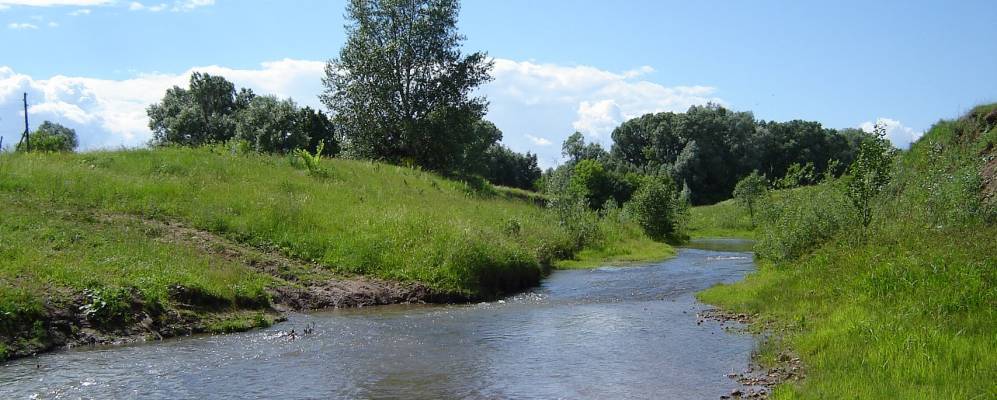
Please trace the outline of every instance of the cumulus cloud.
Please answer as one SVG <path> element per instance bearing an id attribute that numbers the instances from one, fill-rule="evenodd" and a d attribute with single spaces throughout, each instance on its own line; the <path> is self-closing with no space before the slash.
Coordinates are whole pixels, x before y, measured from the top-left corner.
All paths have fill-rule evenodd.
<path id="1" fill-rule="evenodd" d="M 146 74 L 123 80 L 116 80 L 61 76 L 41 79 L 18 73 L 9 67 L 0 67 L 0 109 L 7 115 L 0 115 L 0 134 L 6 136 L 4 143 L 12 145 L 18 138 L 19 126 L 22 114 L 18 112 L 22 92 L 28 93 L 30 106 L 28 111 L 34 127 L 44 119 L 59 122 L 76 129 L 80 137 L 81 149 L 112 148 L 122 146 L 131 147 L 144 145 L 151 137 L 145 110 L 148 106 L 160 100 L 167 89 L 175 85 L 185 86 L 192 71 L 198 71 L 224 76 L 238 86 L 251 88 L 259 94 L 272 94 L 283 97 L 292 97 L 301 104 L 319 108 L 317 96 L 320 90 L 320 79 L 324 71 L 324 62 L 287 59 L 262 63 L 259 69 L 235 69 L 218 66 L 197 67 L 178 74 Z"/>
<path id="2" fill-rule="evenodd" d="M 187 12 L 202 7 L 214 5 L 214 0 L 177 0 L 170 5 L 165 3 L 161 3 L 152 5 L 146 5 L 140 2 L 136 1 L 129 3 L 128 8 L 132 11 L 141 11 L 158 12 L 166 10 L 169 10 L 173 12 Z"/>
<path id="3" fill-rule="evenodd" d="M 526 137 L 534 144 L 538 146 L 547 146 L 553 143 L 549 140 L 549 139 L 532 135 L 526 133 L 525 137 Z"/>
<path id="4" fill-rule="evenodd" d="M 616 73 L 589 66 L 565 66 L 496 59 L 494 72 L 495 80 L 487 89 L 490 98 L 500 98 L 527 106 L 534 106 L 546 104 L 569 104 L 575 111 L 575 117 L 570 126 L 596 139 L 604 139 L 611 130 L 627 119 L 649 113 L 667 111 L 684 111 L 692 105 L 703 104 L 710 102 L 723 103 L 721 99 L 714 96 L 715 88 L 707 86 L 686 86 L 668 87 L 640 78 L 655 71 L 652 67 L 646 66 L 620 73 Z"/>
<path id="5" fill-rule="evenodd" d="M 18 30 L 31 30 L 38 29 L 38 26 L 30 23 L 9 23 L 8 26 L 9 29 Z"/>
<path id="6" fill-rule="evenodd" d="M 914 129 L 903 125 L 900 121 L 888 118 L 881 117 L 874 122 L 870 121 L 864 122 L 858 126 L 860 130 L 871 133 L 874 131 L 876 125 L 880 125 L 884 127 L 886 131 L 886 138 L 896 147 L 902 149 L 906 149 L 910 147 L 911 143 L 915 142 L 923 135 L 923 131 L 917 131 Z"/>
<path id="7" fill-rule="evenodd" d="M 723 101 L 715 96 L 715 89 L 708 86 L 667 86 L 648 80 L 647 75 L 655 71 L 650 67 L 641 67 L 622 72 L 613 72 L 589 66 L 570 66 L 498 59 L 495 63 L 494 80 L 480 89 L 478 94 L 486 96 L 490 103 L 488 118 L 504 132 L 505 144 L 517 151 L 537 153 L 542 168 L 562 162 L 558 144 L 575 130 L 582 131 L 592 140 L 607 144 L 611 130 L 627 119 L 651 112 L 684 111 L 691 105 Z M 320 108 L 319 96 L 325 61 L 283 59 L 264 63 L 254 69 L 236 69 L 219 66 L 201 66 L 179 73 L 144 74 L 121 80 L 58 76 L 42 79 L 15 72 L 10 67 L 0 67 L 0 134 L 6 134 L 5 144 L 17 141 L 18 111 L 22 92 L 29 92 L 30 116 L 36 123 L 48 119 L 76 128 L 81 137 L 81 148 L 86 149 L 144 145 L 151 136 L 145 111 L 147 106 L 160 100 L 166 89 L 174 85 L 185 86 L 191 72 L 198 71 L 224 76 L 238 86 L 251 88 L 258 93 L 294 98 L 300 104 Z"/>
<path id="8" fill-rule="evenodd" d="M 555 64 L 495 59 L 494 80 L 480 90 L 490 100 L 489 117 L 505 134 L 505 143 L 517 151 L 535 151 L 538 155 L 541 166 L 547 168 L 563 161 L 558 146 L 543 146 L 531 140 L 527 134 L 546 138 L 551 143 L 559 143 L 576 130 L 585 134 L 588 140 L 609 145 L 611 131 L 622 122 L 644 114 L 665 111 L 684 112 L 691 106 L 710 102 L 727 104 L 716 95 L 716 89 L 710 86 L 666 86 L 651 80 L 648 76 L 656 71 L 651 66 L 643 66 L 621 72 L 616 72 L 585 65 L 568 66 Z"/>

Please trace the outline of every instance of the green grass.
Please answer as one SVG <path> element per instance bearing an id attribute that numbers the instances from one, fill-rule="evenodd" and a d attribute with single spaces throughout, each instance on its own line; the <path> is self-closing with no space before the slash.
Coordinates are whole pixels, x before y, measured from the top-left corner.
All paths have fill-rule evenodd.
<path id="1" fill-rule="evenodd" d="M 293 166 L 288 157 L 261 155 L 234 155 L 221 148 L 166 149 L 63 154 L 17 154 L 0 156 L 0 194 L 54 204 L 67 209 L 138 215 L 145 218 L 180 221 L 195 228 L 211 231 L 254 246 L 275 249 L 299 259 L 317 262 L 338 273 L 367 275 L 391 280 L 423 282 L 440 291 L 474 296 L 511 291 L 535 284 L 546 268 L 540 260 L 558 259 L 578 251 L 576 238 L 551 215 L 531 201 L 519 199 L 530 195 L 507 189 L 480 188 L 413 169 L 370 162 L 333 159 L 321 160 L 328 177 L 319 178 Z M 639 230 L 627 229 L 613 241 L 646 241 Z"/>
<path id="2" fill-rule="evenodd" d="M 617 265 L 662 260 L 673 256 L 677 253 L 674 248 L 668 245 L 646 239 L 623 242 L 619 242 L 596 248 L 587 248 L 578 252 L 573 259 L 560 260 L 555 263 L 556 269 L 586 269 L 609 265 Z"/>
<path id="3" fill-rule="evenodd" d="M 689 235 L 693 238 L 708 238 L 715 237 L 754 239 L 756 235 L 751 219 L 746 209 L 738 205 L 732 200 L 727 200 L 713 205 L 693 207 L 690 212 L 689 227 Z"/>
<path id="4" fill-rule="evenodd" d="M 0 347 L 19 350 L 44 348 L 49 339 L 45 324 L 48 318 L 46 306 L 75 308 L 73 300 L 87 292 L 84 303 L 93 305 L 92 322 L 102 324 L 129 323 L 134 316 L 133 304 L 142 304 L 142 309 L 155 317 L 164 309 L 173 306 L 167 289 L 177 284 L 210 295 L 233 308 L 240 304 L 265 304 L 267 297 L 265 290 L 272 280 L 248 267 L 205 254 L 194 248 L 154 240 L 157 234 L 140 225 L 127 223 L 109 224 L 97 221 L 94 214 L 87 210 L 69 210 L 54 204 L 0 192 L 0 323 Z"/>
<path id="5" fill-rule="evenodd" d="M 95 152 L 78 154 L 0 154 L 0 347 L 1 357 L 47 347 L 46 322 L 55 307 L 76 309 L 80 300 L 93 309 L 92 319 L 108 326 L 131 323 L 144 310 L 154 317 L 172 309 L 194 314 L 210 332 L 229 332 L 269 325 L 271 317 L 258 311 L 268 305 L 267 288 L 290 284 L 191 243 L 176 243 L 155 220 L 180 223 L 266 251 L 273 251 L 326 268 L 326 272 L 286 270 L 300 279 L 358 274 L 391 280 L 421 282 L 441 293 L 480 299 L 536 285 L 554 261 L 580 254 L 580 260 L 631 260 L 664 257 L 672 251 L 668 245 L 651 242 L 636 225 L 619 220 L 597 220 L 599 234 L 581 239 L 541 206 L 543 198 L 528 191 L 490 186 L 480 181 L 461 182 L 413 169 L 372 162 L 326 159 L 320 161 L 323 174 L 309 174 L 291 157 L 233 153 L 222 147 Z M 190 308 L 171 298 L 170 288 L 179 285 L 207 303 Z"/>
<path id="6" fill-rule="evenodd" d="M 785 384 L 776 389 L 775 399 L 867 398 L 980 399 L 997 398 L 997 284 L 997 227 L 994 223 L 994 206 L 980 200 L 981 165 L 993 155 L 997 127 L 985 124 L 981 116 L 997 105 L 981 106 L 960 120 L 940 122 L 897 161 L 893 181 L 877 204 L 873 223 L 867 231 L 840 216 L 848 213 L 847 203 L 829 200 L 836 184 L 785 194 L 777 209 L 793 213 L 802 223 L 787 223 L 784 217 L 761 223 L 759 248 L 789 248 L 781 242 L 805 243 L 788 247 L 808 249 L 798 256 L 793 252 L 770 252 L 770 257 L 760 261 L 760 269 L 738 284 L 716 286 L 699 294 L 702 300 L 734 311 L 759 314 L 760 325 L 768 324 L 774 340 L 762 349 L 761 361 L 771 363 L 777 353 L 788 348 L 800 355 L 807 369 L 807 377 L 801 384 Z M 826 225 L 820 220 L 837 219 L 845 225 Z M 798 240 L 792 236 L 808 236 L 819 240 Z M 767 231 L 789 231 L 779 235 Z M 812 205 L 824 198 L 826 204 Z"/>

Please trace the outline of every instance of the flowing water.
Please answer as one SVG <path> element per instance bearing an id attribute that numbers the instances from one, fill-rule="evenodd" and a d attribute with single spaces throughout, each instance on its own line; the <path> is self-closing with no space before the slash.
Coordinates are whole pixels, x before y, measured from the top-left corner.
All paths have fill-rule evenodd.
<path id="1" fill-rule="evenodd" d="M 737 281 L 754 268 L 743 241 L 698 241 L 668 261 L 644 265 L 555 272 L 536 290 L 495 302 L 444 306 L 393 306 L 292 315 L 288 321 L 268 329 L 229 335 L 191 337 L 144 344 L 64 351 L 14 361 L 0 367 L 0 398 L 233 398 L 310 399 L 314 398 L 483 399 L 541 399 L 716 398 L 740 386 L 724 374 L 746 369 L 755 340 L 749 335 L 727 332 L 714 322 L 697 323 L 696 313 L 706 307 L 696 302 L 694 293 L 717 283 Z M 314 323 L 314 334 L 300 333 Z M 284 334 L 292 329 L 297 332 L 296 339 Z"/>

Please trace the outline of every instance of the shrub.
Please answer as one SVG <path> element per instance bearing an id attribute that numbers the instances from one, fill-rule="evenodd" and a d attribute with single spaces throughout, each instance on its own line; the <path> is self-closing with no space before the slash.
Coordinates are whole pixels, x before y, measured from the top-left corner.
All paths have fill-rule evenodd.
<path id="1" fill-rule="evenodd" d="M 306 149 L 299 149 L 295 150 L 295 154 L 300 158 L 308 170 L 310 175 L 318 177 L 323 177 L 327 175 L 326 171 L 321 166 L 321 157 L 324 147 L 324 142 L 320 142 L 314 155 L 309 153 Z"/>
<path id="2" fill-rule="evenodd" d="M 660 241 L 673 239 L 677 233 L 678 218 L 677 213 L 677 198 L 674 187 L 670 179 L 649 177 L 638 189 L 631 200 L 627 205 L 628 209 L 636 221 L 650 238 Z"/>
<path id="3" fill-rule="evenodd" d="M 872 220 L 872 199 L 879 194 L 882 189 L 889 182 L 892 160 L 892 148 L 885 136 L 885 126 L 877 124 L 873 136 L 865 138 L 860 145 L 858 156 L 849 169 L 849 174 L 847 178 L 847 195 L 858 212 L 861 221 L 864 227 L 868 227 Z"/>
<path id="4" fill-rule="evenodd" d="M 764 200 L 759 208 L 759 234 L 755 249 L 756 253 L 763 257 L 776 260 L 792 259 L 802 255 L 826 241 L 847 227 L 853 225 L 855 214 L 839 181 L 829 181 L 821 184 L 783 192 L 779 199 Z"/>
<path id="5" fill-rule="evenodd" d="M 757 171 L 754 171 L 737 183 L 734 190 L 733 195 L 737 202 L 748 210 L 752 223 L 754 223 L 754 218 L 756 205 L 767 192 L 768 183 L 763 175 L 759 175 Z"/>
<path id="6" fill-rule="evenodd" d="M 56 123 L 48 121 L 44 121 L 35 132 L 31 133 L 29 140 L 30 142 L 30 150 L 34 152 L 73 152 L 78 146 L 78 141 L 76 131 Z M 21 142 L 16 147 L 16 151 L 26 151 L 28 142 Z"/>

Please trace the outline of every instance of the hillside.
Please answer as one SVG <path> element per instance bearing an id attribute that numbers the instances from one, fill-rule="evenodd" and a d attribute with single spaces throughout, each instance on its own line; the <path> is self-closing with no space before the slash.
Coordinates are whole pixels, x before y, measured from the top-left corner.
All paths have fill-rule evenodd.
<path id="1" fill-rule="evenodd" d="M 806 379 L 776 389 L 774 398 L 887 398 L 964 399 L 997 397 L 997 240 L 997 206 L 993 195 L 997 179 L 997 104 L 979 106 L 960 119 L 939 122 L 908 150 L 898 155 L 893 167 L 892 180 L 876 200 L 871 225 L 863 230 L 844 194 L 844 183 L 839 180 L 781 194 L 771 201 L 755 232 L 760 269 L 742 282 L 715 287 L 700 294 L 701 299 L 739 313 L 757 314 L 756 325 L 772 332 L 758 359 L 765 365 L 775 365 L 782 359 L 799 356 L 806 370 Z"/>
<path id="2" fill-rule="evenodd" d="M 273 310 L 418 301 L 447 301 L 486 298 L 536 285 L 557 260 L 569 259 L 583 249 L 583 256 L 625 259 L 667 256 L 671 248 L 650 241 L 635 225 L 600 220 L 600 238 L 582 240 L 522 192 L 460 182 L 412 169 L 371 162 L 322 159 L 323 174 L 311 174 L 290 157 L 234 153 L 223 146 L 194 149 L 174 148 L 68 154 L 0 154 L 0 328 L 0 358 L 82 341 L 110 341 L 136 335 L 168 336 L 189 331 L 225 331 L 267 324 L 280 316 Z"/>

